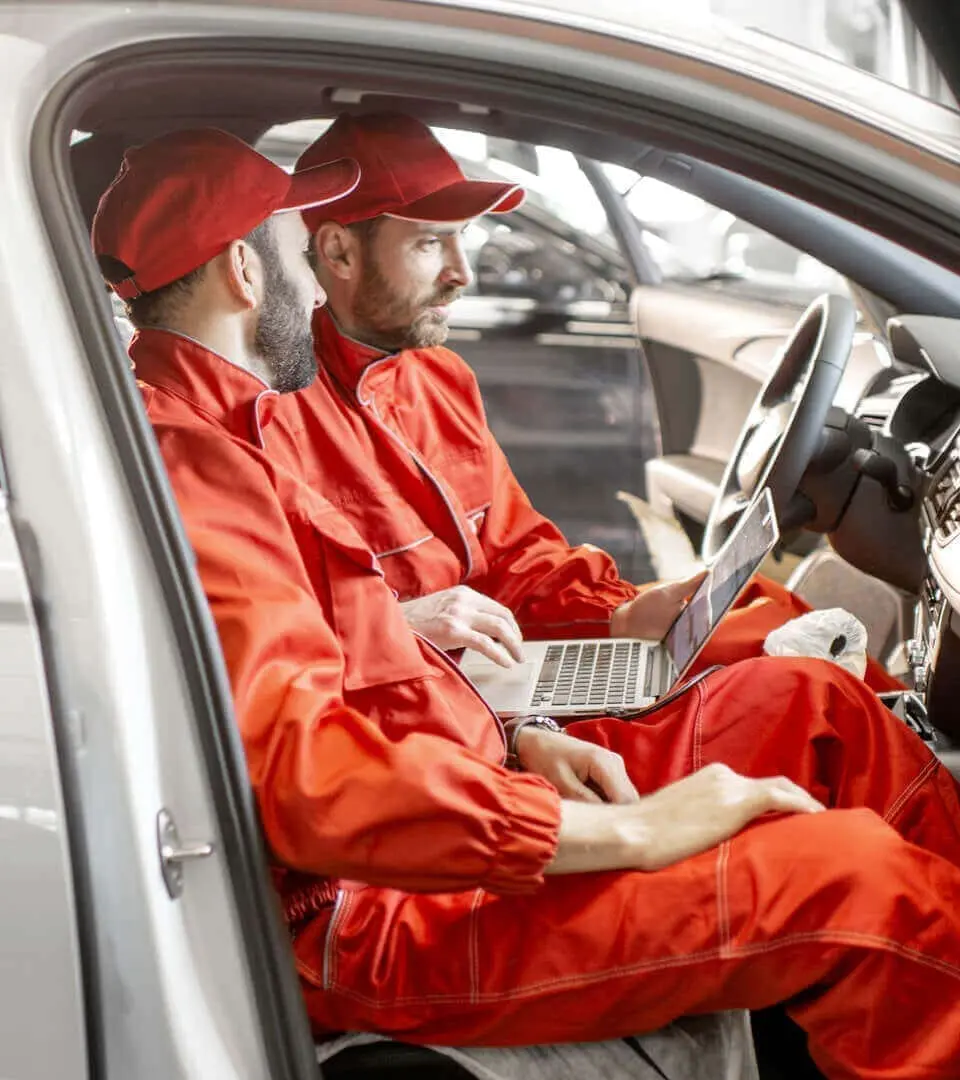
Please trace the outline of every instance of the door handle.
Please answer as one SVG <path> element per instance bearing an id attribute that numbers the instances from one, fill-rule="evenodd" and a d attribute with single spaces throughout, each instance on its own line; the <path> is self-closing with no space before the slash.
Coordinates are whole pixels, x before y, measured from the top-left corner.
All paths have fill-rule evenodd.
<path id="1" fill-rule="evenodd" d="M 157 842 L 162 876 L 169 895 L 173 899 L 179 898 L 183 892 L 183 864 L 190 861 L 210 857 L 216 849 L 212 842 L 185 842 L 181 841 L 175 821 L 170 812 L 164 808 L 157 813 Z"/>

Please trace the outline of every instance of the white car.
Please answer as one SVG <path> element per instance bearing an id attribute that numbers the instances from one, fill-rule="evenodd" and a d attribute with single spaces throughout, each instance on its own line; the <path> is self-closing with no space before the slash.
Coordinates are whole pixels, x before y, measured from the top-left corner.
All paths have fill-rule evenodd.
<path id="1" fill-rule="evenodd" d="M 824 533 L 833 542 L 798 571 L 809 593 L 844 597 L 870 624 L 874 649 L 905 671 L 917 689 L 905 715 L 956 768 L 954 706 L 960 669 L 960 256 L 960 113 L 835 61 L 705 16 L 688 25 L 639 0 L 275 0 L 71 2 L 0 3 L 0 261 L 0 740 L 0 1075 L 6 1080 L 302 1080 L 319 1075 L 288 947 L 274 904 L 219 647 L 166 478 L 88 243 L 89 216 L 127 146 L 173 128 L 212 123 L 268 148 L 277 130 L 353 108 L 403 107 L 443 129 L 501 141 L 500 166 L 561 161 L 582 173 L 626 269 L 610 293 L 593 293 L 539 344 L 563 356 L 572 389 L 595 377 L 567 346 L 610 337 L 657 414 L 659 442 L 646 462 L 647 494 L 713 551 L 760 482 L 771 482 L 784 527 L 800 528 L 797 559 Z M 808 297 L 825 285 L 841 292 L 812 310 L 806 366 L 775 377 L 761 403 L 791 401 L 791 428 L 777 431 L 753 473 L 744 462 L 756 457 L 754 398 L 779 364 L 783 346 Z M 653 182 L 701 201 L 720 263 L 691 276 L 673 254 L 696 235 L 658 227 L 671 202 Z M 444 1076 L 426 1058 L 387 1054 L 328 1068 L 329 1076 Z M 813 344 L 833 311 L 853 303 L 858 320 L 853 347 L 825 374 Z M 914 3 L 951 79 L 960 27 L 953 5 Z M 597 254 L 562 237 L 565 251 L 589 263 Z M 502 150 L 503 141 L 537 150 L 534 158 Z"/>

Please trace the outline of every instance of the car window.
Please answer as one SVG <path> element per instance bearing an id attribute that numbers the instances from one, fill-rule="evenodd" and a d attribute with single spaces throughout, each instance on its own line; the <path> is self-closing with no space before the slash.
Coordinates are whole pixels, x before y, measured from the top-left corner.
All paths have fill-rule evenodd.
<path id="1" fill-rule="evenodd" d="M 501 178 L 523 185 L 527 193 L 527 202 L 555 215 L 575 230 L 594 236 L 611 238 L 605 212 L 594 189 L 570 151 L 547 146 L 541 146 L 452 129 L 435 128 L 434 132 L 447 149 L 458 158 L 467 171 L 480 169 L 494 178 Z"/>
<path id="2" fill-rule="evenodd" d="M 436 132 L 470 176 L 508 179 L 523 185 L 529 194 L 521 209 L 504 216 L 487 215 L 471 225 L 463 238 L 475 279 L 451 312 L 449 345 L 464 357 L 477 376 L 488 420 L 518 479 L 536 508 L 556 522 L 572 544 L 593 543 L 613 554 L 624 577 L 644 581 L 652 575 L 648 554 L 630 511 L 616 495 L 620 491 L 645 494 L 644 462 L 657 451 L 652 395 L 627 311 L 632 278 L 629 266 L 612 234 L 600 199 L 572 153 L 562 150 L 442 129 Z"/>
<path id="3" fill-rule="evenodd" d="M 642 228 L 642 239 L 651 258 L 666 282 L 706 286 L 716 290 L 725 290 L 741 296 L 804 306 L 824 291 L 849 293 L 845 279 L 830 267 L 746 221 L 695 196 L 662 181 L 619 166 L 605 165 L 603 169 Z"/>

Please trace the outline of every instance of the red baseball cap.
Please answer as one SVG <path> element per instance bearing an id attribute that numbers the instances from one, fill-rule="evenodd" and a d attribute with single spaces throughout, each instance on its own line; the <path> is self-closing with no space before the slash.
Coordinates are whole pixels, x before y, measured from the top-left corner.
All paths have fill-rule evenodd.
<path id="1" fill-rule="evenodd" d="M 310 210 L 303 215 L 310 232 L 315 232 L 323 220 L 333 220 L 344 225 L 382 215 L 427 222 L 456 222 L 470 220 L 488 212 L 505 213 L 516 209 L 526 196 L 521 186 L 510 183 L 467 179 L 457 163 L 424 123 L 400 113 L 341 114 L 325 133 L 306 149 L 297 162 L 297 172 L 334 158 L 349 157 L 360 163 L 361 181 L 353 192 L 328 211 Z"/>
<path id="2" fill-rule="evenodd" d="M 130 273 L 109 283 L 120 297 L 127 300 L 174 282 L 219 254 L 233 241 L 246 235 L 273 214 L 319 207 L 350 193 L 359 181 L 359 166 L 353 160 L 332 160 L 292 176 L 237 138 L 216 128 L 177 131 L 126 152 L 119 172 L 100 200 L 93 221 L 91 237 L 95 253 L 117 262 Z"/>

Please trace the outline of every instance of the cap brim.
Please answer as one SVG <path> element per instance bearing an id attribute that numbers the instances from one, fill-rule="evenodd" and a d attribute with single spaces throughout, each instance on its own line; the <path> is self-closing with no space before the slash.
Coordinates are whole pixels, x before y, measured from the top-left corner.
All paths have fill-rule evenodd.
<path id="1" fill-rule="evenodd" d="M 357 186 L 360 180 L 360 168 L 357 162 L 351 158 L 342 158 L 293 173 L 287 195 L 274 213 L 297 210 L 301 211 L 325 205 L 350 194 Z"/>
<path id="2" fill-rule="evenodd" d="M 415 202 L 385 212 L 388 216 L 408 220 L 426 222 L 457 222 L 470 220 L 488 213 L 507 213 L 519 207 L 525 199 L 526 193 L 519 185 L 490 181 L 462 180 L 433 193 Z"/>

